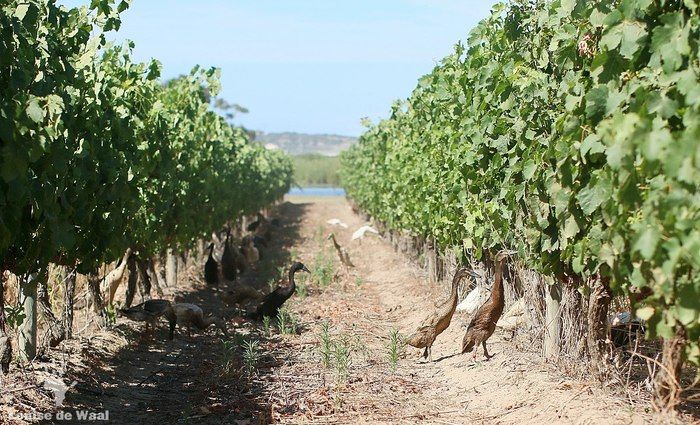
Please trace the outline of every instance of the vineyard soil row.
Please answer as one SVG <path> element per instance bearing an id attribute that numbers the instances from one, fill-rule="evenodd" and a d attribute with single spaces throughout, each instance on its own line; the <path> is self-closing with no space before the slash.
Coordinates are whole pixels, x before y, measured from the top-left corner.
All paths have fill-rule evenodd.
<path id="1" fill-rule="evenodd" d="M 177 288 L 166 288 L 166 298 L 198 303 L 208 312 L 226 312 L 231 336 L 225 340 L 237 344 L 228 371 L 220 332 L 212 330 L 190 337 L 180 333 L 173 342 L 167 342 L 164 323 L 149 340 L 140 338 L 141 328 L 121 319 L 113 330 L 81 333 L 78 339 L 51 351 L 51 362 L 40 366 L 48 374 L 67 369 L 66 382 L 77 382 L 66 397 L 67 410 L 109 411 L 113 423 L 256 423 L 263 421 L 330 423 L 413 423 L 421 419 L 429 423 L 634 423 L 672 420 L 647 413 L 637 394 L 612 393 L 593 382 L 567 377 L 556 365 L 544 363 L 539 353 L 531 351 L 528 334 L 498 331 L 489 343 L 495 358 L 473 364 L 466 355 L 457 354 L 468 317 L 460 312 L 433 348 L 434 364 L 418 362 L 419 352 L 409 347 L 401 350 L 393 371 L 389 353 L 391 331 L 397 329 L 405 334 L 411 332 L 436 301 L 446 297 L 447 285 L 429 284 L 425 271 L 392 248 L 388 241 L 378 237 L 368 237 L 351 243 L 350 234 L 364 223 L 341 198 L 315 202 L 283 203 L 277 214 L 281 223 L 257 272 L 246 275 L 244 280 L 266 290 L 268 280 L 277 277 L 277 268 L 299 258 L 312 270 L 312 278 L 300 281 L 302 290 L 291 299 L 289 313 L 298 323 L 298 333 L 282 333 L 273 325 L 268 333 L 261 324 L 253 326 L 224 308 L 212 289 L 205 287 L 201 279 L 201 263 L 182 274 Z M 2 391 L 3 415 L 35 402 L 51 408 L 50 394 L 41 389 L 22 390 L 25 381 Z M 324 236 L 332 231 L 348 249 L 356 268 L 346 275 Z M 348 351 L 344 362 L 335 349 L 327 367 L 323 367 L 324 337 Z M 247 369 L 245 344 L 240 341 L 257 341 L 257 359 L 251 370 Z M 330 268 L 332 278 L 328 286 L 318 285 L 313 273 Z M 328 226 L 327 219 L 337 218 L 349 225 L 348 229 Z"/>

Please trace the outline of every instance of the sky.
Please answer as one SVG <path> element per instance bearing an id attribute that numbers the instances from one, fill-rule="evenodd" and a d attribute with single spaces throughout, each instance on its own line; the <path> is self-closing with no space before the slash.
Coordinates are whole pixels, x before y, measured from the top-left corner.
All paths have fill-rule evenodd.
<path id="1" fill-rule="evenodd" d="M 360 121 L 364 116 L 376 121 L 387 116 L 394 100 L 408 97 L 422 75 L 429 73 L 438 61 L 452 51 L 455 43 L 465 39 L 477 22 L 486 17 L 495 1 L 462 0 L 133 0 L 129 9 L 122 14 L 122 28 L 109 36 L 114 41 L 131 40 L 135 42 L 134 56 L 136 60 L 158 59 L 163 65 L 163 78 L 169 78 L 188 73 L 194 65 L 221 67 L 223 88 L 220 97 L 248 108 L 250 113 L 237 115 L 234 121 L 250 129 L 272 132 L 290 131 L 303 133 L 357 136 L 363 131 Z M 73 7 L 87 4 L 90 0 L 58 0 L 62 4 Z"/>

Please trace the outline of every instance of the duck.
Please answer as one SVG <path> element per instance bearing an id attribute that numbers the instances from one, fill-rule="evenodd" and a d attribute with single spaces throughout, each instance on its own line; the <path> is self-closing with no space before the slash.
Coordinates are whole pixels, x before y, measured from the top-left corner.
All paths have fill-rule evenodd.
<path id="1" fill-rule="evenodd" d="M 266 219 L 264 215 L 258 212 L 258 220 L 259 224 L 254 230 L 254 234 L 263 238 L 267 241 L 271 241 L 271 227 L 270 222 Z"/>
<path id="2" fill-rule="evenodd" d="M 341 221 L 342 220 L 336 218 L 332 218 L 332 219 L 327 220 L 327 224 L 334 226 L 339 226 L 345 229 L 347 229 L 349 226 L 345 223 Z"/>
<path id="3" fill-rule="evenodd" d="M 620 348 L 628 346 L 634 343 L 640 335 L 643 336 L 646 332 L 646 328 L 643 322 L 639 318 L 635 317 L 629 312 L 622 312 L 614 315 L 613 319 L 609 319 L 609 339 L 615 348 Z"/>
<path id="4" fill-rule="evenodd" d="M 488 298 L 490 293 L 487 289 L 477 286 L 467 294 L 467 296 L 460 302 L 457 304 L 456 311 L 460 312 L 464 312 L 468 315 L 472 315 Z"/>
<path id="5" fill-rule="evenodd" d="M 245 236 L 243 240 L 243 244 L 241 248 L 243 254 L 248 263 L 252 266 L 258 262 L 260 258 L 259 251 L 254 244 L 253 237 L 249 236 Z"/>
<path id="6" fill-rule="evenodd" d="M 436 311 L 427 317 L 418 328 L 407 340 L 407 344 L 417 348 L 424 348 L 423 357 L 432 362 L 431 348 L 438 335 L 439 335 L 448 328 L 457 306 L 458 298 L 458 287 L 461 281 L 467 276 L 471 276 L 475 278 L 481 277 L 470 269 L 464 268 L 459 268 L 456 272 L 452 280 L 450 296 L 438 307 Z"/>
<path id="7" fill-rule="evenodd" d="M 185 326 L 191 333 L 191 328 L 193 327 L 199 330 L 204 330 L 213 324 L 219 328 L 225 336 L 229 336 L 223 319 L 213 316 L 205 317 L 203 311 L 198 305 L 190 303 L 175 303 L 170 310 L 165 314 L 171 324 L 169 337 L 172 341 L 174 337 L 174 332 L 176 325 Z"/>
<path id="8" fill-rule="evenodd" d="M 364 238 L 365 233 L 369 232 L 375 234 L 379 234 L 379 231 L 375 228 L 371 226 L 367 225 L 365 225 L 356 230 L 353 234 L 351 239 L 354 240 L 360 239 Z"/>
<path id="9" fill-rule="evenodd" d="M 262 223 L 261 214 L 257 213 L 256 221 L 254 221 L 250 223 L 246 226 L 246 230 L 250 232 L 255 232 L 257 229 Z"/>
<path id="10" fill-rule="evenodd" d="M 503 267 L 506 260 L 511 255 L 516 253 L 516 251 L 506 250 L 501 250 L 496 254 L 495 261 L 495 271 L 494 284 L 489 298 L 476 312 L 469 324 L 462 342 L 462 354 L 466 353 L 473 350 L 472 360 L 476 360 L 477 349 L 479 345 L 483 346 L 485 356 L 488 361 L 492 356 L 487 352 L 486 342 L 494 332 L 498 321 L 503 312 L 505 304 L 503 285 Z"/>
<path id="11" fill-rule="evenodd" d="M 149 331 L 149 326 L 155 327 L 159 318 L 164 316 L 167 318 L 172 310 L 172 305 L 169 300 L 159 299 L 151 299 L 133 307 L 118 309 L 117 311 L 119 315 L 134 321 L 145 322 L 147 334 Z M 171 333 L 174 326 L 171 322 Z"/>
<path id="12" fill-rule="evenodd" d="M 258 291 L 250 286 L 238 282 L 233 288 L 222 292 L 220 296 L 221 299 L 225 305 L 230 306 L 243 305 L 250 301 L 262 299 L 262 294 Z"/>
<path id="13" fill-rule="evenodd" d="M 208 258 L 205 264 L 204 271 L 204 275 L 206 283 L 210 285 L 215 286 L 219 284 L 219 268 L 218 263 L 213 257 L 214 242 L 212 242 L 208 247 L 209 251 Z"/>
<path id="14" fill-rule="evenodd" d="M 259 250 L 263 248 L 267 248 L 268 244 L 266 240 L 260 236 L 256 235 L 253 235 L 253 242 L 256 248 L 260 249 Z"/>
<path id="15" fill-rule="evenodd" d="M 231 230 L 232 229 L 228 228 L 226 238 L 224 244 L 224 248 L 223 253 L 221 259 L 221 265 L 223 277 L 227 280 L 231 281 L 235 281 L 237 276 L 237 266 L 236 262 L 235 255 L 230 245 L 230 238 Z"/>
<path id="16" fill-rule="evenodd" d="M 310 273 L 309 269 L 301 262 L 295 262 L 290 268 L 288 272 L 289 286 L 280 286 L 270 293 L 265 296 L 253 315 L 252 316 L 255 320 L 260 320 L 265 316 L 275 318 L 277 315 L 280 308 L 294 293 L 296 289 L 295 279 L 294 276 L 297 271 L 302 271 Z"/>
<path id="17" fill-rule="evenodd" d="M 355 266 L 351 261 L 348 253 L 346 249 L 341 246 L 337 241 L 335 237 L 334 233 L 330 233 L 327 239 L 332 240 L 333 243 L 339 258 L 341 262 L 345 267 L 347 272 L 347 268 L 354 268 Z"/>

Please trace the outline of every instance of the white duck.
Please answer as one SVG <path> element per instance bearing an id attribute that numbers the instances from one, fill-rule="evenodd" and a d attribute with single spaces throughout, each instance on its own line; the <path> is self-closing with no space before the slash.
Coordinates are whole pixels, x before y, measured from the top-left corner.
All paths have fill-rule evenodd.
<path id="1" fill-rule="evenodd" d="M 354 232 L 352 236 L 352 240 L 362 239 L 364 237 L 365 233 L 369 232 L 375 234 L 379 234 L 379 231 L 375 228 L 371 226 L 366 225 L 361 227 Z"/>
<path id="2" fill-rule="evenodd" d="M 490 293 L 487 289 L 477 286 L 468 294 L 466 298 L 457 305 L 456 310 L 459 311 L 463 311 L 470 315 L 474 313 L 488 298 Z"/>
<path id="3" fill-rule="evenodd" d="M 348 228 L 348 225 L 340 220 L 336 218 L 332 218 L 332 219 L 327 220 L 327 224 L 334 226 L 339 226 L 343 228 Z"/>

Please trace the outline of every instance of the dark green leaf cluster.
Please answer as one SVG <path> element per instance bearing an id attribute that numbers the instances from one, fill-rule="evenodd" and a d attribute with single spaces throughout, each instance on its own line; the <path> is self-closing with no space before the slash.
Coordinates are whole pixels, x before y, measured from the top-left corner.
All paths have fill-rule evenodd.
<path id="1" fill-rule="evenodd" d="M 557 278 L 609 277 L 616 295 L 647 289 L 651 293 L 637 309 L 638 316 L 649 320 L 652 333 L 669 337 L 675 325 L 685 326 L 690 342 L 687 354 L 696 365 L 700 362 L 700 127 L 700 11 L 697 0 L 658 1 L 644 0 L 584 0 L 521 1 L 500 5 L 471 32 L 467 46 L 460 45 L 429 74 L 422 78 L 409 99 L 394 106 L 390 118 L 368 128 L 358 144 L 343 156 L 342 178 L 350 195 L 363 208 L 392 227 L 436 238 L 443 247 L 457 246 L 473 250 L 474 255 L 503 246 L 516 247 L 531 267 Z"/>
<path id="2" fill-rule="evenodd" d="M 5 1 L 0 8 L 0 223 L 0 267 L 19 273 L 36 270 L 51 262 L 81 266 L 81 270 L 92 270 L 98 263 L 118 258 L 128 246 L 147 256 L 170 247 L 180 249 L 243 213 L 252 213 L 280 198 L 291 185 L 292 161 L 282 153 L 269 151 L 251 143 L 243 130 L 231 126 L 209 106 L 219 87 L 219 71 L 195 68 L 190 74 L 162 84 L 159 62 L 135 63 L 131 56 L 132 45 L 112 46 L 106 43 L 103 32 L 120 27 L 119 13 L 126 9 L 128 1 L 94 0 L 90 7 L 69 9 L 56 5 L 54 0 Z"/>

